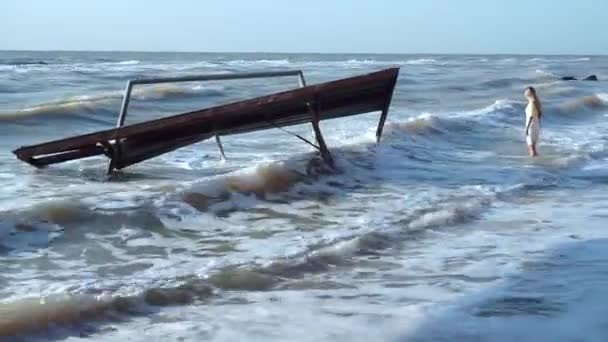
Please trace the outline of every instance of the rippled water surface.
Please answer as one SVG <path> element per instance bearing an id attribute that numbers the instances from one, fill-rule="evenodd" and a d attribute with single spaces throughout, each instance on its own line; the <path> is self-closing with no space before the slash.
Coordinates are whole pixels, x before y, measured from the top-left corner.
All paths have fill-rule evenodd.
<path id="1" fill-rule="evenodd" d="M 603 341 L 608 337 L 608 304 L 603 293 L 608 283 L 608 160 L 608 56 L 494 56 L 209 54 L 166 54 L 51 52 L 0 52 L 0 341 L 82 340 L 283 341 L 518 341 L 522 340 Z M 272 130 L 222 138 L 228 159 L 222 162 L 213 141 L 202 142 L 125 169 L 109 182 L 104 177 L 106 162 L 102 157 L 70 162 L 39 170 L 18 161 L 11 152 L 17 147 L 113 127 L 126 79 L 225 72 L 302 69 L 309 84 L 366 73 L 395 66 L 401 69 L 382 143 L 377 146 L 374 135 L 379 113 L 322 122 L 322 128 L 338 166 L 335 173 L 321 167 L 313 149 L 288 133 Z M 135 89 L 127 124 L 298 87 L 297 79 L 283 78 L 144 86 Z M 535 85 L 545 109 L 538 159 L 527 158 L 524 136 L 524 88 Z M 560 81 L 561 76 L 585 77 L 594 73 L 600 81 Z M 305 125 L 286 128 L 309 138 L 311 128 Z"/>

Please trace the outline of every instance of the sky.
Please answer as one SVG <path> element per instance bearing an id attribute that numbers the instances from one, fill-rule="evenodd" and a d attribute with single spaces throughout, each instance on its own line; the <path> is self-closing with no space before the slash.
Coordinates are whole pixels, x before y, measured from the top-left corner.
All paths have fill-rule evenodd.
<path id="1" fill-rule="evenodd" d="M 0 50 L 87 50 L 156 51 L 248 52 L 385 53 L 459 53 L 482 54 L 608 54 L 608 0 L 316 0 L 0 0 Z"/>

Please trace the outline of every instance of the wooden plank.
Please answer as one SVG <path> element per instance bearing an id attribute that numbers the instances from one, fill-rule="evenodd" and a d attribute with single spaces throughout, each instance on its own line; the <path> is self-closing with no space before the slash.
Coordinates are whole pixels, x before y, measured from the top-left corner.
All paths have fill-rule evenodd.
<path id="1" fill-rule="evenodd" d="M 201 135 L 208 130 L 238 131 L 241 124 L 251 120 L 260 119 L 259 113 L 265 113 L 265 118 L 274 117 L 277 113 L 286 112 L 293 117 L 305 114 L 308 110 L 306 103 L 310 103 L 317 99 L 324 108 L 329 107 L 323 101 L 339 100 L 343 98 L 350 98 L 359 105 L 368 100 L 365 94 L 374 93 L 380 89 L 385 93 L 388 86 L 397 78 L 399 69 L 394 68 L 368 74 L 310 86 L 247 100 L 150 121 L 49 142 L 31 146 L 22 147 L 13 151 L 19 159 L 29 162 L 33 156 L 73 150 L 93 146 L 99 142 L 140 135 L 158 134 L 164 131 L 181 130 L 196 127 Z M 370 111 L 383 109 L 374 105 Z M 323 121 L 326 117 L 323 112 L 320 118 Z M 260 129 L 271 126 L 259 125 Z"/>

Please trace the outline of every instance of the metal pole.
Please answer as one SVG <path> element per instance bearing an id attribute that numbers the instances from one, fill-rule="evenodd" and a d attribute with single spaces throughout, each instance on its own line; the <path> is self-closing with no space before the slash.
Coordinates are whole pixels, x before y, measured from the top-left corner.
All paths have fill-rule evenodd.
<path id="1" fill-rule="evenodd" d="M 221 158 L 222 160 L 226 160 L 226 158 L 223 147 L 221 143 L 221 141 L 219 135 L 215 135 L 215 139 L 218 146 L 221 154 Z"/>
<path id="2" fill-rule="evenodd" d="M 298 75 L 299 80 L 299 84 L 300 88 L 302 88 L 306 86 L 306 82 L 302 71 L 300 71 Z M 315 141 L 317 145 L 319 145 L 319 141 L 316 133 L 314 128 L 313 126 L 311 133 L 312 137 Z M 311 114 L 312 116 L 312 109 L 310 103 L 308 103 L 306 104 L 309 109 L 309 111 Z"/>
<path id="3" fill-rule="evenodd" d="M 306 80 L 305 82 L 304 76 L 302 71 L 299 71 L 298 76 L 299 80 L 299 84 L 301 88 L 306 86 Z"/>
<path id="4" fill-rule="evenodd" d="M 134 85 L 131 80 L 128 80 L 126 85 L 120 112 L 116 127 L 120 127 L 123 126 L 126 118 L 128 105 L 129 105 L 130 101 L 131 94 L 133 86 Z"/>
<path id="5" fill-rule="evenodd" d="M 242 73 L 222 74 L 215 74 L 199 75 L 176 77 L 151 78 L 137 79 L 129 81 L 133 84 L 147 84 L 170 83 L 184 82 L 205 81 L 221 80 L 242 79 L 276 77 L 296 76 L 301 74 L 301 70 L 289 70 L 287 71 L 263 72 Z"/>
<path id="6" fill-rule="evenodd" d="M 130 102 L 131 93 L 133 88 L 133 83 L 129 80 L 126 85 L 120 112 L 117 122 L 116 127 L 119 128 L 123 126 L 126 119 L 127 111 L 128 106 Z M 114 145 L 112 151 L 113 152 L 108 163 L 107 171 L 107 175 L 111 175 L 114 170 L 114 167 L 117 161 L 115 158 L 120 158 L 121 151 L 120 150 L 120 139 L 116 136 Z"/>

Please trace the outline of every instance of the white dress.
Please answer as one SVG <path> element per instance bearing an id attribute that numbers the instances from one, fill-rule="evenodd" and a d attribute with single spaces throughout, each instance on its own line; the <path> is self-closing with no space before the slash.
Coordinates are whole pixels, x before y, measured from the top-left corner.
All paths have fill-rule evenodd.
<path id="1" fill-rule="evenodd" d="M 528 145 L 533 145 L 538 144 L 540 133 L 540 127 L 539 114 L 537 109 L 535 105 L 531 102 L 529 102 L 525 110 L 526 114 L 526 120 L 525 124 L 527 125 L 531 117 L 532 121 L 528 130 L 528 134 L 526 136 L 526 141 Z"/>

